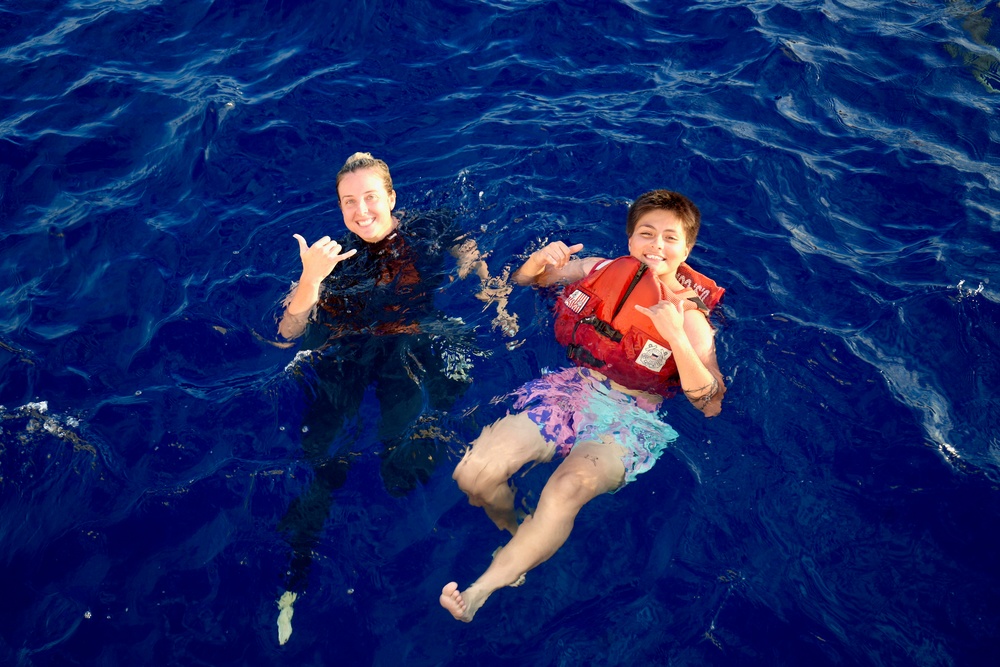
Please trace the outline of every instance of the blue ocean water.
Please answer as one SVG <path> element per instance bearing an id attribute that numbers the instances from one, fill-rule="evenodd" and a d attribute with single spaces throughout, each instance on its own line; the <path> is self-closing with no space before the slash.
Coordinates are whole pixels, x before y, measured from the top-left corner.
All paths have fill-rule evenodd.
<path id="1" fill-rule="evenodd" d="M 7 0 L 0 8 L 0 560 L 0 663 L 14 665 L 992 665 L 1000 648 L 1000 445 L 994 388 L 1000 380 L 1000 210 L 998 9 L 995 2 L 811 2 L 583 0 L 303 1 Z M 459 443 L 426 484 L 399 498 L 383 488 L 372 425 L 380 418 L 371 400 L 353 420 L 354 462 L 325 524 L 288 645 L 278 646 L 275 620 L 289 549 L 276 524 L 310 479 L 298 432 L 305 401 L 292 349 L 277 345 L 276 315 L 300 264 L 292 235 L 341 234 L 333 174 L 355 150 L 368 150 L 389 162 L 403 209 L 452 211 L 461 229 L 474 235 L 498 277 L 546 240 L 581 242 L 596 256 L 622 253 L 625 211 L 632 197 L 658 186 L 681 191 L 699 203 L 705 221 L 691 263 L 727 287 L 716 343 L 730 389 L 721 416 L 709 421 L 675 401 L 665 417 L 681 436 L 669 455 L 634 485 L 586 506 L 567 545 L 520 588 L 497 592 L 469 626 L 455 622 L 436 602 L 444 582 L 471 582 L 503 540 L 449 479 Z M 508 305 L 521 327 L 512 339 L 493 324 L 495 306 L 477 301 L 473 280 L 444 282 L 435 297 L 441 311 L 462 319 L 475 344 L 470 385 L 453 409 L 458 435 L 473 438 L 497 396 L 562 363 L 544 294 L 515 289 Z"/>

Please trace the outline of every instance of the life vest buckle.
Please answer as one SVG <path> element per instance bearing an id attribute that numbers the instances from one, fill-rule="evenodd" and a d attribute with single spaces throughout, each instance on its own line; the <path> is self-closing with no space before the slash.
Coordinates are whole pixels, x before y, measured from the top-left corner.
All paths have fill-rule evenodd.
<path id="1" fill-rule="evenodd" d="M 599 319 L 596 316 L 592 315 L 581 319 L 579 323 L 584 324 L 589 324 L 595 329 L 598 334 L 610 339 L 614 342 L 619 342 L 623 339 L 623 334 L 614 328 L 611 324 Z"/>

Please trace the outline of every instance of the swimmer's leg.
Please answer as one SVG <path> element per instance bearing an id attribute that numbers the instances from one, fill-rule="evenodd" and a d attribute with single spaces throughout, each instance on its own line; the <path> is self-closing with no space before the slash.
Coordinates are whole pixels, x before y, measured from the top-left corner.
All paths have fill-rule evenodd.
<path id="1" fill-rule="evenodd" d="M 506 416 L 484 429 L 456 467 L 453 476 L 461 490 L 469 497 L 470 504 L 482 507 L 488 516 L 499 529 L 508 531 L 513 535 L 519 530 L 514 506 L 514 493 L 508 482 L 511 476 L 527 463 L 533 461 L 543 462 L 551 460 L 555 450 L 554 445 L 547 443 L 540 433 L 538 427 L 523 413 Z"/>
<path id="2" fill-rule="evenodd" d="M 459 592 L 457 583 L 452 582 L 445 586 L 439 599 L 441 605 L 457 619 L 467 622 L 471 621 L 478 610 L 495 590 L 516 583 L 520 576 L 549 559 L 567 540 L 580 510 L 585 504 L 597 496 L 618 488 L 624 479 L 625 470 L 621 458 L 624 449 L 613 441 L 579 443 L 548 480 L 540 496 L 538 506 L 531 520 L 523 523 L 506 546 L 498 553 L 486 571 L 467 589 Z"/>
<path id="3" fill-rule="evenodd" d="M 303 419 L 302 442 L 304 458 L 312 469 L 313 479 L 303 494 L 293 500 L 278 525 L 278 531 L 284 534 L 291 550 L 289 565 L 285 577 L 284 587 L 278 598 L 278 644 L 286 644 L 292 633 L 291 621 L 295 601 L 306 590 L 314 553 L 334 500 L 333 495 L 346 482 L 351 460 L 349 452 L 330 453 L 330 448 L 338 448 L 345 416 L 356 414 L 361 401 L 361 392 L 342 390 L 347 383 L 327 377 L 309 389 L 311 403 Z M 342 371 L 346 364 L 335 365 L 331 362 L 321 366 L 316 370 L 322 379 L 331 370 Z M 363 379 L 351 374 L 359 382 Z"/>
<path id="4" fill-rule="evenodd" d="M 380 405 L 379 439 L 384 445 L 379 454 L 381 461 L 381 475 L 387 491 L 396 498 L 405 495 L 430 479 L 438 463 L 445 460 L 445 434 L 434 434 L 438 412 L 448 412 L 468 385 L 447 377 L 444 372 L 442 359 L 429 336 L 421 334 L 388 337 L 396 340 L 394 351 L 381 365 L 376 375 L 375 393 Z"/>
<path id="5" fill-rule="evenodd" d="M 302 593 L 305 589 L 309 570 L 311 566 L 314 552 L 333 503 L 333 493 L 345 484 L 351 461 L 347 456 L 343 455 L 317 465 L 314 470 L 315 476 L 306 491 L 300 496 L 294 499 L 278 525 L 278 531 L 284 533 L 292 550 L 286 583 L 286 590 Z"/>
<path id="6" fill-rule="evenodd" d="M 277 621 L 279 645 L 285 644 L 292 634 L 291 619 L 294 612 L 293 605 L 301 592 L 305 591 L 314 553 L 319 541 L 319 537 L 333 502 L 333 492 L 344 484 L 351 461 L 345 457 L 339 457 L 316 466 L 316 476 L 305 493 L 293 501 L 278 526 L 279 531 L 284 533 L 291 549 L 290 561 L 285 580 L 285 587 L 278 599 L 279 616 Z"/>

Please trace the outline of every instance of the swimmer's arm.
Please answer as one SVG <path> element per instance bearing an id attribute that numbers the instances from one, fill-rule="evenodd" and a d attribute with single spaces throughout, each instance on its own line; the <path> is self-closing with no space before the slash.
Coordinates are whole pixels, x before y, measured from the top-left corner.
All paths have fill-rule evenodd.
<path id="1" fill-rule="evenodd" d="M 475 239 L 466 239 L 450 249 L 450 254 L 457 260 L 458 279 L 464 279 L 473 272 L 480 279 L 480 291 L 475 295 L 477 299 L 488 305 L 495 303 L 497 315 L 492 322 L 495 328 L 500 328 L 506 336 L 514 336 L 518 331 L 517 314 L 508 313 L 506 309 L 509 295 L 512 289 L 508 281 L 509 268 L 505 267 L 500 276 L 491 276 L 485 257 L 480 251 Z"/>
<path id="2" fill-rule="evenodd" d="M 600 258 L 572 259 L 572 255 L 583 249 L 583 244 L 568 246 L 560 241 L 556 241 L 532 253 L 525 262 L 511 277 L 514 282 L 523 286 L 533 285 L 546 286 L 571 283 L 584 278 L 597 263 L 604 260 Z"/>
<path id="3" fill-rule="evenodd" d="M 683 392 L 690 402 L 707 417 L 715 416 L 721 412 L 721 403 L 725 388 L 721 372 L 718 367 L 714 342 L 714 333 L 704 313 L 695 309 L 685 310 L 682 300 L 667 298 L 651 308 L 636 306 L 638 310 L 651 318 L 657 330 L 670 345 L 680 378 Z"/>
<path id="4" fill-rule="evenodd" d="M 721 411 L 722 400 L 726 390 L 723 378 L 717 362 L 714 333 L 704 313 L 697 310 L 690 310 L 685 313 L 684 331 L 686 335 L 679 339 L 675 348 L 675 341 L 670 341 L 678 367 L 683 393 L 690 403 L 707 417 L 717 416 Z"/>
<path id="5" fill-rule="evenodd" d="M 285 301 L 285 307 L 278 326 L 278 332 L 284 339 L 289 340 L 299 337 L 305 330 L 312 312 L 319 299 L 319 291 L 322 280 L 315 284 L 305 283 L 300 279 L 289 294 Z"/>
<path id="6" fill-rule="evenodd" d="M 294 237 L 298 243 L 303 268 L 299 280 L 285 303 L 285 309 L 278 326 L 279 334 L 287 340 L 300 336 L 305 330 L 309 316 L 319 299 L 322 282 L 340 262 L 356 254 L 355 248 L 341 254 L 342 246 L 328 236 L 324 236 L 310 247 L 302 236 L 295 233 Z"/>
<path id="7" fill-rule="evenodd" d="M 474 273 L 484 282 L 490 278 L 488 267 L 474 239 L 466 239 L 449 249 L 450 254 L 456 259 L 459 279 L 464 279 L 469 275 Z"/>

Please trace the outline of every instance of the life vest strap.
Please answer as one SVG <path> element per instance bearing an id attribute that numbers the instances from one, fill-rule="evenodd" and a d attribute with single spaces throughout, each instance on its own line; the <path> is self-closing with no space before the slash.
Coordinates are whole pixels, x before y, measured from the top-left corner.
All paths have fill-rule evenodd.
<path id="1" fill-rule="evenodd" d="M 567 344 L 567 355 L 569 359 L 598 368 L 603 368 L 607 363 L 598 359 L 581 345 L 574 343 Z"/>
<path id="2" fill-rule="evenodd" d="M 614 309 L 611 319 L 613 321 L 619 314 L 626 301 L 633 291 L 645 272 L 648 268 L 646 264 L 642 263 L 639 267 L 632 279 L 628 287 Z"/>

